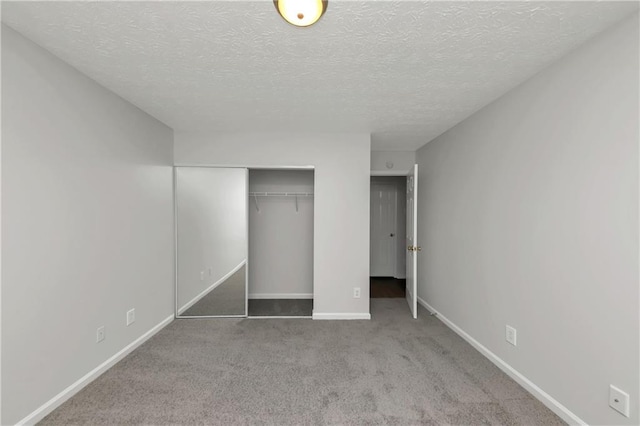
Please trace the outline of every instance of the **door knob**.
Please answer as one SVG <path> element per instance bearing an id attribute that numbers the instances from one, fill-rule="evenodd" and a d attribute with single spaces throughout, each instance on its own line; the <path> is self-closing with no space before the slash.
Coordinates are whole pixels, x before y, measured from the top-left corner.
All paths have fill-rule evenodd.
<path id="1" fill-rule="evenodd" d="M 419 245 L 418 247 L 415 247 L 414 250 L 419 251 L 423 250 L 422 249 Z"/>
<path id="2" fill-rule="evenodd" d="M 414 251 L 414 247 L 410 245 L 407 247 L 408 252 L 409 251 Z"/>

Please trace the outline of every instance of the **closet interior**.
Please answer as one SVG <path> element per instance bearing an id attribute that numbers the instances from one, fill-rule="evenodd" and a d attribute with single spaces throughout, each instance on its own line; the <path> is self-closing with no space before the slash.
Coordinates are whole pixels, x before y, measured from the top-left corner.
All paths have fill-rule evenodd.
<path id="1" fill-rule="evenodd" d="M 249 272 L 248 315 L 253 317 L 288 316 L 311 317 L 313 304 L 313 256 L 314 174 L 313 170 L 249 170 Z"/>

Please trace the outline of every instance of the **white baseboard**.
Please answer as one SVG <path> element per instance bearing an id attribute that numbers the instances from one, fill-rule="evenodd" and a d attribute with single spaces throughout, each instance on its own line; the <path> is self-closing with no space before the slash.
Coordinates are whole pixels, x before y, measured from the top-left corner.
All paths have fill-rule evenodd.
<path id="1" fill-rule="evenodd" d="M 248 316 L 247 319 L 298 319 L 311 319 L 311 317 L 309 316 Z"/>
<path id="2" fill-rule="evenodd" d="M 578 425 L 587 425 L 587 423 L 581 419 L 562 404 L 548 394 L 522 374 L 516 370 L 495 354 L 476 340 L 455 324 L 432 307 L 422 298 L 418 297 L 418 303 L 435 315 L 441 321 L 470 344 L 499 368 L 567 423 Z"/>
<path id="3" fill-rule="evenodd" d="M 250 293 L 248 298 L 251 299 L 313 299 L 313 293 Z"/>
<path id="4" fill-rule="evenodd" d="M 312 320 L 370 320 L 371 318 L 370 313 L 315 313 L 315 311 L 312 315 Z"/>
<path id="5" fill-rule="evenodd" d="M 18 422 L 17 425 L 33 425 L 41 420 L 66 401 L 118 362 L 174 320 L 174 314 L 172 314 L 131 343 L 61 392 L 27 416 Z"/>
<path id="6" fill-rule="evenodd" d="M 243 260 L 242 262 L 233 269 L 211 285 L 184 305 L 178 311 L 178 315 L 180 315 L 217 287 L 224 282 L 246 264 L 247 260 Z"/>

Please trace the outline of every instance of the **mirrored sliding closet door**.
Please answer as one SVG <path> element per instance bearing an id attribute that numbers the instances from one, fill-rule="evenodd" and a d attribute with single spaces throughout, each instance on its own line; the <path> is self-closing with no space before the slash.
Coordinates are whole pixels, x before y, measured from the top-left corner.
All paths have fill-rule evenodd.
<path id="1" fill-rule="evenodd" d="M 235 316 L 247 316 L 247 310 L 248 195 L 248 169 L 238 168 L 175 167 L 175 178 L 177 282 L 176 287 L 176 312 L 179 317 Z"/>

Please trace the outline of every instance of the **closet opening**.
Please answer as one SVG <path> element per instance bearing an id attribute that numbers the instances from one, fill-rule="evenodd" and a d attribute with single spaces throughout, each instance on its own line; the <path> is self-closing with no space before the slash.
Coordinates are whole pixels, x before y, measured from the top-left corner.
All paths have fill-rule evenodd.
<path id="1" fill-rule="evenodd" d="M 370 298 L 406 298 L 406 221 L 407 217 L 406 210 L 407 176 L 372 176 L 370 186 Z"/>
<path id="2" fill-rule="evenodd" d="M 314 171 L 310 168 L 292 168 L 252 169 L 245 167 L 175 166 L 174 171 L 176 281 L 175 318 L 245 317 L 260 318 L 311 318 L 313 307 L 314 181 Z"/>
<path id="3" fill-rule="evenodd" d="M 314 230 L 314 170 L 269 169 L 249 169 L 248 262 L 248 316 L 253 318 L 296 317 L 311 318 L 313 309 L 313 252 Z"/>

